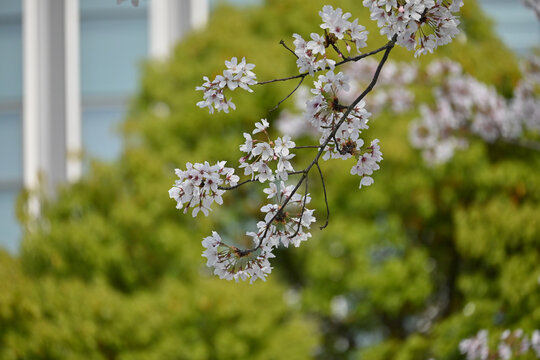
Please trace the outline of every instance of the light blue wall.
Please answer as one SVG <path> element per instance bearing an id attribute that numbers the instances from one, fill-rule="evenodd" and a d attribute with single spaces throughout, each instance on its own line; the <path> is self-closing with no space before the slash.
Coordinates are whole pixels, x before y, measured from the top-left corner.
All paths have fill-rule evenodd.
<path id="1" fill-rule="evenodd" d="M 20 229 L 15 218 L 15 200 L 22 186 L 22 53 L 21 4 L 21 0 L 0 0 L 0 247 L 6 248 L 12 252 L 17 252 L 20 236 Z"/>
<path id="2" fill-rule="evenodd" d="M 129 0 L 118 6 L 114 0 L 81 0 L 81 64 L 82 116 L 83 149 L 87 160 L 93 157 L 111 161 L 120 154 L 122 143 L 118 128 L 125 115 L 125 110 L 131 96 L 136 92 L 140 77 L 140 65 L 147 56 L 148 50 L 148 10 L 146 1 L 141 1 L 139 7 L 133 7 Z"/>
<path id="3" fill-rule="evenodd" d="M 534 13 L 534 12 L 524 6 L 520 0 L 481 0 L 480 2 L 484 11 L 496 22 L 496 29 L 498 34 L 509 47 L 515 51 L 522 54 L 527 53 L 531 48 L 540 46 L 540 23 Z"/>

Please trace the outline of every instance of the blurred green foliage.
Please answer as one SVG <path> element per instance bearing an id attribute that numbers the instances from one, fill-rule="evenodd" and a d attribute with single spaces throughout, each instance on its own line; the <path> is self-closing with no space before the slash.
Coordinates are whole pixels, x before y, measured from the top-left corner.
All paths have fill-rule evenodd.
<path id="1" fill-rule="evenodd" d="M 192 162 L 225 160 L 236 164 L 243 133 L 262 117 L 275 120 L 278 112 L 267 112 L 296 85 L 291 83 L 256 87 L 254 94 L 234 92 L 235 113 L 211 115 L 195 106 L 202 94 L 193 90 L 205 74 L 211 77 L 222 71 L 224 59 L 246 56 L 261 80 L 296 74 L 294 58 L 277 43 L 282 39 L 291 44 L 295 32 L 307 37 L 319 24 L 318 12 L 326 1 L 269 0 L 263 8 L 238 9 L 224 6 L 216 10 L 206 30 L 190 35 L 177 49 L 171 61 L 146 64 L 141 86 L 124 125 L 126 147 L 120 159 L 112 164 L 94 163 L 91 172 L 78 183 L 62 189 L 55 201 L 46 202 L 39 221 L 26 221 L 26 235 L 18 259 L 0 253 L 0 359 L 354 359 L 459 359 L 458 342 L 485 327 L 495 335 L 504 329 L 521 327 L 526 331 L 540 327 L 540 155 L 510 145 L 475 142 L 447 164 L 429 169 L 407 142 L 408 123 L 416 114 L 397 116 L 387 112 L 372 121 L 367 137 L 381 139 L 384 161 L 373 186 L 358 190 L 358 178 L 349 175 L 350 162 L 334 161 L 323 164 L 331 211 L 330 225 L 298 249 L 279 250 L 274 272 L 267 282 L 249 285 L 217 280 L 205 266 L 200 241 L 214 229 L 231 237 L 242 233 L 259 215 L 260 187 L 244 187 L 227 196 L 223 205 L 206 218 L 193 219 L 177 210 L 166 194 L 174 180 L 173 168 Z M 441 55 L 460 62 L 465 70 L 509 95 L 519 76 L 515 57 L 494 37 L 490 24 L 471 0 L 463 8 L 464 35 L 435 54 L 416 59 L 399 47 L 391 53 L 391 60 L 427 62 Z M 357 15 L 370 31 L 370 49 L 385 43 L 359 0 L 334 0 L 329 3 Z M 324 216 L 324 203 L 317 177 L 309 182 L 319 218 Z M 311 155 L 306 151 L 298 160 L 308 161 Z M 417 90 L 426 96 L 431 88 Z"/>

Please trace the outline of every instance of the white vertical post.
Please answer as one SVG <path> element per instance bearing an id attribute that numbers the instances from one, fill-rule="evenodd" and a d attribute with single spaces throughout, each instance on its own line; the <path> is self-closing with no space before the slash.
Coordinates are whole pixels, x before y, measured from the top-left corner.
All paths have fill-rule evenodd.
<path id="1" fill-rule="evenodd" d="M 39 136 L 40 129 L 39 118 L 40 101 L 39 54 L 39 0 L 24 0 L 23 7 L 23 92 L 23 172 L 24 186 L 31 191 L 37 190 L 39 183 L 39 172 L 40 164 L 39 145 L 40 141 Z M 35 196 L 31 196 L 28 206 L 30 214 L 36 216 L 39 212 L 39 204 Z"/>
<path id="2" fill-rule="evenodd" d="M 80 31 L 79 0 L 66 0 L 65 5 L 65 13 L 64 17 L 65 25 L 65 54 L 66 74 L 65 78 L 66 100 L 65 104 L 66 108 L 66 170 L 67 180 L 71 182 L 77 181 L 80 177 L 82 172 L 82 143 L 81 120 L 80 62 L 79 56 L 80 52 Z"/>
<path id="3" fill-rule="evenodd" d="M 209 7 L 208 0 L 191 0 L 191 28 L 197 30 L 203 28 L 207 24 L 208 20 L 209 12 Z"/>
<path id="4" fill-rule="evenodd" d="M 169 28 L 170 30 L 169 19 L 170 5 L 169 0 L 150 0 L 148 12 L 149 12 L 149 52 L 151 57 L 158 58 L 166 58 L 169 53 Z"/>
<path id="5" fill-rule="evenodd" d="M 43 190 L 49 195 L 55 195 L 57 185 L 69 179 L 74 181 L 80 174 L 80 163 L 67 156 L 69 150 L 80 154 L 80 106 L 79 73 L 79 49 L 78 0 L 23 0 L 23 34 L 24 64 L 23 75 L 24 79 L 23 118 L 24 185 L 29 191 Z M 29 209 L 32 214 L 39 215 L 39 204 L 36 196 L 30 198 Z"/>
<path id="6" fill-rule="evenodd" d="M 207 22 L 209 10 L 208 0 L 150 0 L 149 5 L 149 19 L 150 47 L 149 52 L 151 57 L 161 59 L 169 57 L 175 45 L 189 30 L 203 27 Z"/>

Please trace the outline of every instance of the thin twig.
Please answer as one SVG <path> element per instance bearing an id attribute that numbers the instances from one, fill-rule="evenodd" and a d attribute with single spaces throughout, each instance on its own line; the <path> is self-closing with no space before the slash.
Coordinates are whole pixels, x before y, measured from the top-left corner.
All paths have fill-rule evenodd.
<path id="1" fill-rule="evenodd" d="M 333 48 L 338 54 L 342 59 L 348 60 L 349 58 L 343 54 L 339 48 L 338 48 L 336 44 L 332 43 L 332 46 Z"/>
<path id="2" fill-rule="evenodd" d="M 308 188 L 308 177 L 306 177 L 305 184 L 305 190 L 303 204 L 297 228 L 294 234 L 288 237 L 290 239 L 294 238 L 299 232 L 301 228 L 302 220 L 305 209 L 306 204 L 307 200 Z"/>
<path id="3" fill-rule="evenodd" d="M 339 145 L 336 137 L 334 133 L 333 138 L 333 140 L 336 147 L 336 150 L 342 155 L 344 155 L 344 153 L 340 147 Z"/>
<path id="4" fill-rule="evenodd" d="M 289 51 L 298 59 L 298 55 L 291 49 L 287 46 L 284 40 L 281 40 L 280 43 L 282 45 Z"/>
<path id="5" fill-rule="evenodd" d="M 237 185 L 229 187 L 219 186 L 218 187 L 219 190 L 232 190 L 238 188 L 243 185 L 247 183 L 254 182 L 258 181 L 254 179 L 249 179 L 237 184 Z"/>
<path id="6" fill-rule="evenodd" d="M 306 76 L 302 77 L 300 81 L 294 89 L 284 98 L 280 101 L 278 103 L 275 107 L 269 110 L 269 112 L 272 112 L 278 109 L 280 105 L 294 94 L 301 85 L 303 82 L 305 78 L 305 77 Z"/>
<path id="7" fill-rule="evenodd" d="M 323 189 L 326 207 L 327 213 L 326 220 L 324 225 L 320 227 L 320 230 L 322 230 L 328 226 L 330 213 L 325 184 L 323 175 L 319 165 L 317 161 L 316 166 L 317 168 L 319 173 Z"/>
<path id="8" fill-rule="evenodd" d="M 301 170 L 299 171 L 287 172 L 288 175 L 295 175 L 304 174 L 305 172 L 305 170 Z"/>
<path id="9" fill-rule="evenodd" d="M 335 64 L 335 67 L 342 65 L 349 62 L 355 62 L 364 58 L 374 55 L 387 49 L 388 47 L 388 43 L 387 45 L 367 53 L 361 54 L 355 57 L 345 59 Z M 255 83 L 258 85 L 262 85 L 277 82 L 286 81 L 303 77 L 311 74 L 308 72 L 304 72 L 304 73 L 288 77 L 264 81 Z M 326 67 L 323 69 L 319 69 L 314 71 L 314 73 L 324 70 L 330 70 L 330 67 Z"/>
<path id="10" fill-rule="evenodd" d="M 321 145 L 308 145 L 306 146 L 296 146 L 292 149 L 306 149 L 317 148 L 321 148 Z"/>

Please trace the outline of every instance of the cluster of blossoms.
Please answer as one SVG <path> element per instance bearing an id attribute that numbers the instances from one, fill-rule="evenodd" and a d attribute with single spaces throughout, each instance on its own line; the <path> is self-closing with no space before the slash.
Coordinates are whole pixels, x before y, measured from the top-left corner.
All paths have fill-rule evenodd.
<path id="1" fill-rule="evenodd" d="M 187 170 L 174 169 L 179 179 L 175 181 L 174 185 L 169 191 L 169 197 L 177 201 L 177 209 L 184 209 L 185 214 L 189 208 L 193 208 L 192 215 L 194 218 L 201 210 L 206 216 L 211 209 L 211 205 L 215 202 L 221 205 L 223 203 L 222 196 L 225 192 L 221 187 L 224 185 L 230 187 L 236 186 L 240 177 L 234 174 L 234 169 L 225 167 L 226 162 L 222 161 L 211 166 L 208 162 L 191 164 L 190 162 L 186 164 Z"/>
<path id="2" fill-rule="evenodd" d="M 517 85 L 514 98 L 507 100 L 498 94 L 496 90 L 463 73 L 459 64 L 448 61 L 432 63 L 427 71 L 432 77 L 441 76 L 441 85 L 434 89 L 435 105 L 432 109 L 426 105 L 421 106 L 421 118 L 411 125 L 410 138 L 411 143 L 414 147 L 422 150 L 424 158 L 431 163 L 439 163 L 448 161 L 454 154 L 456 149 L 464 148 L 468 146 L 467 135 L 475 135 L 490 143 L 499 140 L 514 140 L 519 138 L 527 131 L 540 131 L 540 100 L 535 92 L 536 85 L 533 76 L 525 76 L 525 80 Z"/>
<path id="3" fill-rule="evenodd" d="M 377 170 L 382 159 L 379 140 L 375 139 L 367 145 L 360 136 L 368 127 L 369 113 L 363 99 L 375 86 L 390 52 L 396 43 L 397 34 L 384 46 L 369 53 L 352 57 L 347 56 L 354 47 L 357 53 L 366 46 L 367 30 L 356 21 L 349 21 L 351 14 L 325 5 L 320 13 L 324 35 L 312 33 L 311 40 L 305 41 L 299 34 L 294 34 L 295 54 L 300 75 L 258 83 L 253 72 L 254 65 L 246 63 L 245 58 L 240 62 L 235 58 L 225 62 L 227 69 L 211 81 L 204 76 L 205 83 L 195 89 L 203 91 L 203 100 L 196 104 L 202 108 L 227 112 L 236 106 L 225 95 L 225 89 L 234 90 L 238 87 L 251 92 L 251 85 L 299 78 L 302 82 L 305 77 L 324 70 L 325 74 L 319 75 L 304 102 L 303 126 L 312 128 L 319 137 L 319 145 L 297 146 L 287 134 L 272 140 L 269 133 L 269 123 L 265 118 L 256 123 L 253 132 L 243 134 L 245 141 L 239 148 L 244 155 L 238 160 L 247 180 L 240 182 L 233 169 L 225 168 L 225 162 L 219 162 L 215 165 L 187 163 L 187 170 L 175 170 L 179 178 L 169 192 L 169 196 L 177 201 L 177 209 L 193 209 L 193 217 L 202 212 L 207 216 L 214 201 L 221 205 L 223 192 L 254 181 L 268 186 L 263 190 L 270 202 L 260 208 L 265 220 L 257 222 L 256 232 L 247 232 L 242 246 L 214 232 L 203 240 L 204 254 L 208 266 L 213 268 L 215 274 L 224 279 L 247 280 L 265 279 L 272 269 L 269 260 L 274 257 L 272 251 L 277 247 L 298 246 L 311 237 L 310 228 L 315 221 L 314 210 L 306 208 L 312 199 L 308 191 L 308 176 L 313 167 L 317 167 L 323 187 L 327 209 L 327 224 L 329 211 L 323 174 L 319 164 L 319 160 L 356 158 L 356 164 L 352 166 L 350 173 L 361 177 L 360 187 L 373 184 L 372 173 Z M 385 51 L 378 65 L 369 64 L 373 69 L 372 79 L 362 94 L 349 101 L 350 105 L 343 105 L 344 94 L 351 90 L 350 77 L 343 72 L 335 72 L 335 67 Z M 448 39 L 444 36 L 450 22 L 442 19 L 444 10 L 425 5 L 426 11 L 419 20 L 433 26 L 435 18 L 440 22 L 438 33 L 448 41 L 456 33 L 451 31 Z M 317 153 L 312 162 L 302 170 L 296 172 L 291 161 L 296 156 L 292 151 L 300 148 L 313 148 Z M 445 2 L 440 6 L 449 11 L 460 7 L 454 4 L 449 7 Z M 288 185 L 291 176 L 300 176 L 295 185 Z M 395 75 L 395 69 L 383 80 L 390 82 Z M 333 49 L 339 62 L 331 58 L 328 49 Z M 401 30 L 410 36 L 409 31 L 411 27 L 407 25 Z M 306 187 L 303 196 L 298 191 L 302 184 Z M 403 76 L 403 82 L 411 82 L 410 77 Z M 412 11 L 407 5 L 406 15 Z M 346 48 L 345 54 L 339 47 Z M 402 108 L 407 107 L 404 100 Z"/>
<path id="4" fill-rule="evenodd" d="M 448 44 L 459 32 L 458 28 L 459 20 L 454 13 L 458 12 L 463 4 L 463 0 L 364 0 L 363 5 L 371 9 L 371 18 L 377 21 L 383 35 L 387 35 L 389 40 L 397 35 L 397 43 L 409 50 L 415 50 L 415 56 L 431 52 L 439 46 Z"/>
<path id="5" fill-rule="evenodd" d="M 371 96 L 362 101 L 362 106 L 369 108 L 372 115 L 376 115 L 384 110 L 399 113 L 407 112 L 413 108 L 415 94 L 407 87 L 418 80 L 419 69 L 416 64 L 388 61 L 380 73 L 377 87 Z M 337 98 L 339 103 L 350 103 L 354 101 L 356 94 L 368 85 L 377 69 L 378 61 L 368 58 L 358 62 L 352 62 L 344 66 L 343 77 L 348 80 L 346 88 L 342 87 L 334 94 Z M 304 116 L 296 114 L 305 109 L 306 103 L 308 104 L 310 91 L 308 87 L 302 85 L 295 95 L 295 112 L 285 110 L 281 113 L 277 123 L 278 129 L 283 133 L 295 138 L 304 135 L 317 134 L 317 129 L 312 126 L 307 126 Z"/>
<path id="6" fill-rule="evenodd" d="M 514 331 L 506 330 L 501 334 L 498 345 L 496 350 L 490 350 L 488 343 L 488 334 L 487 330 L 481 330 L 473 337 L 461 341 L 459 347 L 461 354 L 466 355 L 466 360 L 487 360 L 496 359 L 507 360 L 532 353 L 538 358 L 540 358 L 540 331 L 536 330 L 533 332 L 530 338 L 520 329 Z"/>
<path id="7" fill-rule="evenodd" d="M 276 203 L 270 203 L 261 207 L 261 212 L 265 214 L 264 221 L 259 221 L 257 225 L 258 232 L 246 232 L 248 250 L 242 249 L 223 240 L 217 232 L 213 232 L 211 236 L 205 238 L 202 244 L 206 249 L 202 255 L 207 258 L 207 266 L 214 268 L 214 273 L 222 279 L 233 280 L 243 280 L 250 279 L 250 283 L 258 279 L 265 280 L 271 269 L 269 259 L 275 257 L 271 251 L 275 248 L 281 246 L 287 247 L 292 244 L 297 247 L 312 235 L 307 231 L 316 220 L 313 214 L 314 210 L 307 209 L 306 205 L 311 201 L 309 194 L 303 196 L 297 193 L 293 193 L 294 185 L 286 186 L 283 181 L 278 183 L 270 182 L 268 188 L 264 189 L 268 199 L 274 199 Z"/>
<path id="8" fill-rule="evenodd" d="M 421 117 L 411 124 L 410 140 L 413 147 L 422 150 L 424 159 L 431 164 L 445 162 L 452 158 L 456 150 L 466 148 L 468 144 L 468 137 L 474 135 L 490 143 L 499 140 L 514 141 L 529 133 L 540 133 L 540 99 L 538 95 L 540 82 L 540 57 L 531 57 L 523 68 L 524 76 L 514 90 L 514 97 L 506 100 L 492 87 L 486 85 L 464 73 L 459 63 L 446 59 L 432 61 L 424 70 L 407 63 L 389 62 L 381 72 L 377 89 L 365 104 L 374 114 L 384 111 L 392 111 L 398 114 L 414 110 L 413 106 L 414 94 L 410 86 L 420 82 L 426 82 L 438 84 L 432 92 L 437 104 L 431 107 L 424 103 L 419 106 Z M 338 103 L 352 101 L 353 94 L 366 85 L 377 68 L 377 62 L 367 58 L 365 61 L 349 64 L 340 77 L 349 80 L 346 86 L 340 86 L 337 91 L 325 95 L 329 98 L 338 97 Z M 278 126 L 282 132 L 294 137 L 307 133 L 317 132 L 318 124 L 312 120 L 312 127 L 306 127 L 304 118 L 284 111 L 278 121 Z M 302 108 L 302 103 L 308 102 L 309 109 L 308 89 L 304 88 L 297 93 L 297 108 Z M 321 103 L 321 97 L 310 100 L 315 104 Z M 323 102 L 322 110 L 328 103 Z"/>
<path id="9" fill-rule="evenodd" d="M 208 260 L 206 265 L 214 268 L 214 273 L 223 279 L 249 280 L 264 279 L 271 270 L 269 259 L 273 257 L 272 250 L 276 247 L 293 245 L 297 247 L 312 236 L 308 230 L 316 220 L 311 209 L 305 207 L 312 200 L 308 193 L 303 196 L 295 192 L 295 186 L 285 184 L 290 172 L 295 172 L 289 160 L 295 156 L 289 152 L 296 146 L 287 135 L 273 141 L 269 140 L 268 131 L 269 123 L 265 118 L 256 124 L 252 134 L 244 133 L 245 143 L 240 146 L 240 151 L 248 154 L 240 158 L 240 168 L 244 168 L 244 175 L 250 176 L 252 181 L 268 184 L 268 188 L 263 189 L 268 198 L 276 201 L 260 207 L 265 219 L 257 224 L 258 232 L 246 232 L 249 251 L 225 242 L 216 231 L 211 236 L 204 239 L 203 245 L 206 249 L 203 254 Z M 225 162 L 219 162 L 213 166 L 207 164 L 187 164 L 187 171 L 176 169 L 176 173 L 179 178 L 169 192 L 169 196 L 177 201 L 177 208 L 185 211 L 189 208 L 193 208 L 193 217 L 201 211 L 207 216 L 213 202 L 223 204 L 221 195 L 228 189 L 236 187 L 239 179 L 232 169 L 224 167 Z M 268 140 L 252 139 L 252 135 L 263 134 Z M 274 171 L 269 165 L 273 162 L 278 162 Z"/>
<path id="10" fill-rule="evenodd" d="M 345 56 L 339 48 L 339 41 L 344 42 L 348 53 L 350 53 L 353 45 L 358 53 L 363 48 L 367 46 L 367 37 L 368 33 L 363 26 L 358 24 L 358 18 L 351 22 L 347 20 L 351 17 L 350 13 L 343 13 L 342 9 L 338 8 L 334 10 L 332 6 L 326 5 L 319 14 L 324 22 L 319 26 L 326 31 L 322 36 L 316 33 L 310 33 L 311 40 L 307 41 L 302 38 L 299 34 L 293 34 L 295 50 L 294 51 L 297 57 L 297 65 L 301 73 L 308 72 L 312 76 L 316 70 L 323 70 L 327 68 L 334 69 L 336 61 L 328 57 L 327 48 L 332 47 L 338 52 L 340 56 Z"/>
<path id="11" fill-rule="evenodd" d="M 389 62 L 381 72 L 377 88 L 373 96 L 366 100 L 366 104 L 374 115 L 386 109 L 390 109 L 398 114 L 409 110 L 413 107 L 414 97 L 414 93 L 407 88 L 417 79 L 418 73 L 418 66 L 414 64 L 402 62 Z M 360 89 L 366 87 L 377 68 L 377 62 L 371 58 L 364 61 L 350 64 L 345 68 L 345 73 L 351 77 L 351 91 L 339 95 L 339 97 L 345 101 L 352 101 L 351 96 Z"/>
<path id="12" fill-rule="evenodd" d="M 370 145 L 362 155 L 364 141 L 360 136 L 363 130 L 368 129 L 368 120 L 371 115 L 365 108 L 365 102 L 361 101 L 351 109 L 340 104 L 338 94 L 350 91 L 349 77 L 342 72 L 336 74 L 331 70 L 324 75 L 320 75 L 314 83 L 314 87 L 311 91 L 314 97 L 307 100 L 306 105 L 305 119 L 320 135 L 319 142 L 322 146 L 327 143 L 322 158 L 326 160 L 331 159 L 347 159 L 355 156 L 359 161 L 351 170 L 351 174 L 356 174 L 362 177 L 360 187 L 373 184 L 373 179 L 365 175 L 370 175 L 379 168 L 378 163 L 383 159 L 377 139 L 373 140 Z M 332 142 L 328 143 L 327 138 L 332 138 Z"/>
<path id="13" fill-rule="evenodd" d="M 292 244 L 296 247 L 300 246 L 301 242 L 305 241 L 312 236 L 307 230 L 316 219 L 313 215 L 314 210 L 307 209 L 306 205 L 310 203 L 311 199 L 309 193 L 303 196 L 297 193 L 293 193 L 294 185 L 286 186 L 282 180 L 277 186 L 276 183 L 270 183 L 268 188 L 264 189 L 268 199 L 275 199 L 275 204 L 266 204 L 260 209 L 265 215 L 264 221 L 260 221 L 257 225 L 260 236 L 266 232 L 269 234 L 266 243 L 273 247 L 281 246 L 288 247 Z"/>
<path id="14" fill-rule="evenodd" d="M 290 152 L 294 148 L 296 144 L 290 140 L 288 135 L 271 142 L 267 131 L 269 124 L 266 119 L 262 119 L 261 121 L 255 124 L 255 128 L 252 133 L 254 135 L 259 133 L 265 135 L 266 139 L 253 139 L 250 133 L 244 133 L 245 143 L 240 146 L 240 151 L 248 154 L 240 158 L 240 168 L 244 168 L 244 175 L 251 176 L 251 180 L 257 180 L 263 183 L 267 181 L 274 181 L 276 178 L 287 181 L 289 173 L 295 171 L 290 161 L 295 155 Z M 274 170 L 268 165 L 277 160 L 276 170 Z"/>
<path id="15" fill-rule="evenodd" d="M 214 268 L 214 274 L 217 275 L 222 279 L 230 280 L 235 279 L 236 281 L 250 279 L 251 283 L 259 278 L 265 280 L 267 275 L 271 272 L 271 268 L 269 259 L 274 257 L 271 251 L 272 249 L 265 245 L 261 245 L 256 251 L 250 252 L 243 251 L 234 245 L 230 245 L 223 241 L 217 232 L 213 232 L 211 236 L 207 237 L 203 240 L 202 244 L 205 249 L 203 256 L 207 258 L 207 266 Z M 257 246 L 256 242 L 257 235 L 250 232 L 246 234 L 250 239 L 253 246 Z"/>
<path id="16" fill-rule="evenodd" d="M 227 69 L 223 71 L 223 75 L 216 76 L 211 82 L 207 76 L 203 78 L 205 82 L 200 86 L 196 87 L 196 90 L 204 91 L 203 100 L 196 104 L 202 108 L 208 108 L 211 114 L 214 110 L 228 112 L 230 108 L 234 110 L 236 107 L 232 101 L 225 96 L 225 89 L 227 88 L 233 91 L 239 87 L 249 92 L 253 91 L 249 86 L 257 84 L 255 72 L 251 71 L 254 69 L 255 65 L 247 63 L 244 57 L 239 64 L 235 56 L 229 61 L 224 61 Z"/>

